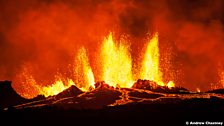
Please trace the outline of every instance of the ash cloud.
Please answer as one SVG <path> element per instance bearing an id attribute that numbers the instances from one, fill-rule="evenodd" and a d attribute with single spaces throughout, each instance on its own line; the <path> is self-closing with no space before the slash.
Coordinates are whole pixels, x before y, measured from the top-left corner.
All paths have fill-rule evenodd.
<path id="1" fill-rule="evenodd" d="M 142 47 L 146 42 L 147 34 L 158 31 L 160 35 L 160 43 L 161 53 L 167 48 L 172 48 L 173 55 L 171 59 L 174 72 L 179 75 L 176 83 L 192 90 L 199 88 L 206 90 L 210 88 L 210 83 L 218 83 L 217 76 L 217 65 L 224 62 L 223 53 L 224 55 L 224 38 L 223 34 L 224 14 L 224 2 L 221 0 L 184 0 L 180 1 L 176 0 L 160 0 L 156 1 L 142 0 L 110 0 L 106 1 L 102 0 L 84 0 L 69 1 L 55 0 L 51 1 L 39 0 L 15 0 L 9 1 L 0 0 L 0 48 L 1 52 L 0 57 L 0 79 L 13 79 L 17 73 L 21 70 L 22 66 L 27 63 L 32 64 L 32 71 L 38 79 L 46 80 L 56 74 L 56 69 L 61 68 L 61 72 L 66 72 L 68 64 L 72 62 L 72 58 L 75 54 L 77 49 L 84 45 L 90 53 L 91 64 L 94 70 L 94 57 L 103 37 L 107 35 L 109 31 L 115 31 L 119 37 L 119 34 L 127 34 L 130 38 L 133 60 L 137 60 Z M 170 73 L 163 73 L 165 75 Z"/>

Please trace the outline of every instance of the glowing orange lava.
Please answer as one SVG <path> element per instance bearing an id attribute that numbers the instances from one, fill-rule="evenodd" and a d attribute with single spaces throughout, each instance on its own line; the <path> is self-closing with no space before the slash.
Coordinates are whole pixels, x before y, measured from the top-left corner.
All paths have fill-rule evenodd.
<path id="1" fill-rule="evenodd" d="M 78 51 L 77 58 L 76 56 L 75 62 L 73 66 L 74 70 L 74 74 L 75 82 L 76 86 L 82 90 L 83 91 L 89 91 L 90 87 L 93 87 L 94 88 L 95 81 L 93 73 L 89 63 L 89 61 L 86 50 L 84 47 L 81 47 Z"/>
<path id="2" fill-rule="evenodd" d="M 39 86 L 37 85 L 36 81 L 32 75 L 30 73 L 26 67 L 24 66 L 22 70 L 21 74 L 18 74 L 14 82 L 16 83 L 20 83 L 20 85 L 13 85 L 13 87 L 18 94 L 25 98 L 30 99 L 38 95 L 39 94 L 40 94 L 39 90 Z"/>
<path id="3" fill-rule="evenodd" d="M 61 78 L 59 78 L 50 86 L 42 87 L 41 89 L 39 86 L 39 90 L 40 94 L 44 95 L 45 97 L 57 95 L 58 94 L 71 86 L 75 84 L 74 83 L 71 79 L 69 79 L 65 82 L 62 81 Z"/>
<path id="4" fill-rule="evenodd" d="M 223 86 L 224 88 L 224 72 L 221 72 L 221 76 L 220 74 L 221 78 L 221 83 Z"/>
<path id="5" fill-rule="evenodd" d="M 104 40 L 101 49 L 101 56 L 103 68 L 103 77 L 102 77 L 105 82 L 111 86 L 117 87 L 116 86 L 118 83 L 120 87 L 130 87 L 133 85 L 132 70 L 132 59 L 129 52 L 129 48 L 127 44 L 126 46 L 122 41 L 117 45 L 116 45 L 113 39 L 112 33 L 110 33 Z"/>
<path id="6" fill-rule="evenodd" d="M 165 85 L 162 79 L 162 72 L 160 71 L 159 64 L 159 60 L 160 56 L 159 54 L 158 37 L 158 33 L 155 33 L 154 35 L 149 42 L 147 46 L 146 50 L 142 64 L 142 67 L 140 75 L 140 79 L 143 79 L 155 81 L 158 85 L 163 86 Z M 175 85 L 173 81 L 169 81 L 167 85 L 169 87 L 174 87 Z"/>
<path id="7" fill-rule="evenodd" d="M 72 66 L 72 78 L 70 78 L 63 76 L 59 73 L 55 78 L 55 81 L 51 84 L 47 86 L 39 86 L 42 85 L 47 85 L 45 84 L 38 84 L 34 77 L 28 70 L 27 66 L 25 65 L 23 71 L 22 69 L 22 74 L 18 74 L 18 82 L 22 84 L 16 89 L 19 89 L 20 95 L 26 98 L 32 98 L 40 94 L 46 97 L 56 95 L 64 90 L 68 88 L 72 85 L 74 85 L 83 91 L 89 91 L 94 88 L 95 80 L 94 75 L 92 69 L 90 65 L 89 58 L 85 47 L 81 47 L 77 52 L 74 62 L 71 66 Z M 101 46 L 99 58 L 100 58 L 100 62 L 98 65 L 102 66 L 102 80 L 111 86 L 115 87 L 118 86 L 122 88 L 129 88 L 133 85 L 136 80 L 133 79 L 133 74 L 137 73 L 132 73 L 132 59 L 129 46 L 126 41 L 127 40 L 122 39 L 118 41 L 114 40 L 112 33 L 108 33 L 110 34 L 106 37 L 105 37 Z M 155 81 L 158 85 L 165 86 L 165 85 L 170 88 L 176 86 L 172 80 L 166 84 L 163 81 L 162 77 L 162 73 L 159 67 L 159 58 L 158 33 L 156 33 L 151 39 L 148 43 L 144 56 L 142 63 L 141 69 L 139 75 L 140 75 L 139 79 L 143 79 Z"/>
<path id="8" fill-rule="evenodd" d="M 75 85 L 83 91 L 89 91 L 90 87 L 94 88 L 94 86 L 95 82 L 93 73 L 91 68 L 89 64 L 88 58 L 86 54 L 86 51 L 84 47 L 82 47 L 78 52 L 74 65 L 73 64 L 74 70 L 74 77 L 75 83 L 72 79 L 61 76 L 60 74 L 55 76 L 55 82 L 47 86 L 39 86 L 42 84 L 37 84 L 37 82 L 29 71 L 26 65 L 24 65 L 22 72 L 17 76 L 16 83 L 22 83 L 18 86 L 20 87 L 15 87 L 15 88 L 17 91 L 22 97 L 30 99 L 38 95 L 43 95 L 46 97 L 52 96 L 56 95 L 73 85 Z"/>
<path id="9" fill-rule="evenodd" d="M 170 88 L 175 87 L 175 85 L 173 81 L 169 81 L 167 84 L 168 88 Z"/>
<path id="10" fill-rule="evenodd" d="M 202 91 L 198 88 L 196 88 L 196 92 L 200 93 Z"/>

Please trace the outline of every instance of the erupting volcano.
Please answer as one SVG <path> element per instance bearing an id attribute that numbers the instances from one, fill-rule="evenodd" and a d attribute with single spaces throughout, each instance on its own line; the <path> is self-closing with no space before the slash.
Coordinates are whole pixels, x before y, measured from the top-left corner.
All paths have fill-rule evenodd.
<path id="1" fill-rule="evenodd" d="M 105 1 L 97 0 L 53 1 L 35 0 L 31 1 L 23 0 L 3 1 L 0 4 L 0 114 L 5 114 L 4 118 L 13 118 L 24 121 L 31 120 L 38 122 L 44 121 L 49 123 L 65 122 L 76 124 L 74 120 L 81 123 L 108 121 L 105 125 L 118 121 L 129 123 L 133 121 L 138 123 L 146 122 L 153 125 L 165 124 L 170 121 L 175 121 L 184 125 L 195 120 L 202 120 L 211 121 L 209 115 L 217 115 L 224 112 L 224 60 L 223 56 L 224 52 L 224 32 L 223 1 L 219 0 L 215 1 L 188 0 L 178 1 L 161 0 L 157 1 L 137 0 L 113 0 Z M 214 121 L 222 121 L 217 116 Z"/>
<path id="2" fill-rule="evenodd" d="M 165 85 L 162 79 L 162 73 L 159 67 L 159 50 L 158 43 L 159 39 L 158 34 L 157 31 L 148 42 L 147 47 L 145 51 L 143 60 L 141 63 L 141 70 L 135 70 L 140 73 L 132 73 L 132 58 L 130 52 L 130 47 L 124 39 L 120 40 L 118 44 L 114 42 L 112 33 L 105 37 L 103 41 L 100 49 L 99 60 L 98 64 L 102 70 L 101 80 L 104 81 L 111 86 L 115 87 L 127 88 L 131 88 L 135 81 L 133 75 L 139 75 L 138 79 L 154 81 L 157 85 L 163 86 L 174 87 L 173 81 L 171 81 L 166 84 Z M 93 72 L 91 67 L 89 61 L 85 47 L 81 47 L 78 51 L 73 64 L 67 69 L 72 69 L 72 78 L 64 77 L 59 73 L 55 77 L 55 81 L 49 86 L 39 86 L 33 76 L 28 70 L 27 66 L 24 66 L 22 73 L 18 75 L 18 80 L 14 80 L 18 84 L 26 89 L 23 91 L 18 90 L 18 92 L 22 97 L 27 98 L 33 98 L 39 95 L 43 95 L 46 97 L 56 95 L 73 85 L 77 86 L 81 90 L 85 92 L 91 91 L 94 87 L 95 81 Z"/>

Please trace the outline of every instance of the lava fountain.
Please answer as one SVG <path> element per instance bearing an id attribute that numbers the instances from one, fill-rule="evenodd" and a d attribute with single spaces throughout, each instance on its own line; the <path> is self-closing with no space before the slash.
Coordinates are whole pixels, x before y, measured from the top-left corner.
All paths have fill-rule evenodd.
<path id="1" fill-rule="evenodd" d="M 220 76 L 219 74 L 220 78 L 221 87 L 224 88 L 224 71 L 220 72 Z"/>
<path id="2" fill-rule="evenodd" d="M 101 49 L 101 57 L 100 57 L 102 61 L 103 77 L 102 77 L 105 82 L 111 86 L 112 86 L 116 87 L 117 83 L 120 87 L 126 87 L 130 88 L 133 84 L 132 71 L 132 59 L 130 55 L 128 46 L 124 44 L 125 43 L 121 41 L 118 46 L 115 44 L 113 38 L 112 33 L 110 33 L 104 40 Z"/>
<path id="3" fill-rule="evenodd" d="M 19 94 L 23 97 L 29 99 L 30 99 L 38 95 L 43 95 L 46 97 L 47 97 L 51 96 L 56 95 L 66 89 L 75 84 L 74 83 L 71 79 L 65 79 L 59 75 L 55 75 L 55 81 L 54 83 L 49 85 L 50 86 L 40 86 L 40 84 L 38 84 L 34 77 L 28 69 L 28 68 L 24 66 L 24 67 L 21 74 L 18 74 L 17 79 L 16 81 L 15 79 L 15 83 L 22 83 L 18 86 L 20 87 L 14 87 L 14 88 L 17 92 Z"/>
<path id="4" fill-rule="evenodd" d="M 58 73 L 58 75 L 55 75 L 55 81 L 51 84 L 46 84 L 49 86 L 40 86 L 44 84 L 39 84 L 37 80 L 35 78 L 30 71 L 31 71 L 32 67 L 29 65 L 24 65 L 21 73 L 17 75 L 16 79 L 15 80 L 16 85 L 14 85 L 14 88 L 17 92 L 19 94 L 23 97 L 29 99 L 34 97 L 38 95 L 43 95 L 46 97 L 53 96 L 58 94 L 73 85 L 75 85 L 83 91 L 89 91 L 89 89 L 94 88 L 94 76 L 91 68 L 89 64 L 88 57 L 86 53 L 86 49 L 84 47 L 80 48 L 75 59 L 73 66 L 73 71 L 74 79 L 68 78 L 69 77 L 64 77 L 62 74 Z"/>
<path id="5" fill-rule="evenodd" d="M 156 32 L 149 41 L 147 46 L 146 50 L 142 64 L 142 66 L 140 76 L 139 78 L 149 80 L 155 81 L 158 85 L 163 86 L 165 85 L 162 79 L 162 72 L 160 71 L 159 62 L 160 55 L 159 54 L 159 49 L 158 42 L 159 40 L 158 33 Z M 166 86 L 170 87 L 174 87 L 175 85 L 173 81 L 171 81 L 167 83 Z"/>
<path id="6" fill-rule="evenodd" d="M 172 80 L 166 84 L 163 81 L 162 76 L 162 72 L 160 71 L 159 62 L 160 57 L 159 56 L 158 37 L 158 33 L 155 33 L 151 39 L 149 40 L 141 66 L 141 70 L 136 70 L 140 73 L 133 73 L 132 68 L 132 58 L 130 52 L 130 47 L 124 38 L 119 40 L 120 41 L 115 41 L 111 32 L 107 37 L 105 37 L 100 48 L 99 61 L 97 65 L 101 66 L 102 71 L 102 75 L 101 79 L 111 86 L 116 87 L 127 88 L 131 88 L 136 80 L 133 79 L 133 74 L 140 75 L 139 79 L 151 80 L 155 82 L 161 86 L 167 86 L 170 88 L 176 86 Z M 22 74 L 18 74 L 16 81 L 16 83 L 20 83 L 14 87 L 17 92 L 22 96 L 26 98 L 32 98 L 40 94 L 46 97 L 56 95 L 66 89 L 73 85 L 74 85 L 80 89 L 85 92 L 90 91 L 95 88 L 94 83 L 95 85 L 95 80 L 94 76 L 85 47 L 81 47 L 77 52 L 77 55 L 75 56 L 73 64 L 68 66 L 72 67 L 70 70 L 68 67 L 68 71 L 72 71 L 68 77 L 62 74 L 63 73 L 58 73 L 58 75 L 55 75 L 55 79 L 53 83 L 48 86 L 40 86 L 42 85 L 46 85 L 46 83 L 40 84 L 35 78 L 30 71 L 32 69 L 32 65 L 24 65 L 24 69 L 22 70 Z"/>
<path id="7" fill-rule="evenodd" d="M 76 86 L 82 90 L 83 91 L 87 91 L 91 88 L 89 87 L 94 87 L 95 81 L 93 73 L 89 63 L 89 61 L 86 50 L 84 47 L 82 47 L 78 50 L 78 54 L 75 60 L 75 62 L 73 66 L 74 70 L 74 77 Z"/>

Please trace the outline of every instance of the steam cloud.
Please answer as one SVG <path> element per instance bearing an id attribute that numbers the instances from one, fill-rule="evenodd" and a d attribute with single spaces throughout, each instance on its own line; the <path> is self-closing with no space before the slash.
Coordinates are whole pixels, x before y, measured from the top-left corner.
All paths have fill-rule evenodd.
<path id="1" fill-rule="evenodd" d="M 102 0 L 81 0 L 71 1 L 55 0 L 51 1 L 41 0 L 10 0 L 0 0 L 0 80 L 8 79 L 13 80 L 17 73 L 19 73 L 24 65 L 32 65 L 32 71 L 38 80 L 48 80 L 56 74 L 58 67 L 60 72 L 67 72 L 67 65 L 72 62 L 72 58 L 81 46 L 85 46 L 88 50 L 93 71 L 97 74 L 97 68 L 94 68 L 94 60 L 98 50 L 100 43 L 107 34 L 111 31 L 115 31 L 117 39 L 121 35 L 125 34 L 129 37 L 131 44 L 133 60 L 137 60 L 142 47 L 146 42 L 147 34 L 159 31 L 160 39 L 161 56 L 165 55 L 166 48 L 171 48 L 172 54 L 171 63 L 172 73 L 177 74 L 176 81 L 177 84 L 192 90 L 199 88 L 203 90 L 209 89 L 211 83 L 218 83 L 218 75 L 217 69 L 220 64 L 223 65 L 224 57 L 224 1 L 220 0 L 171 0 L 173 1 L 165 0 L 154 1 L 146 0 L 110 0 L 106 1 Z M 165 70 L 164 76 L 171 77 L 169 70 Z"/>

